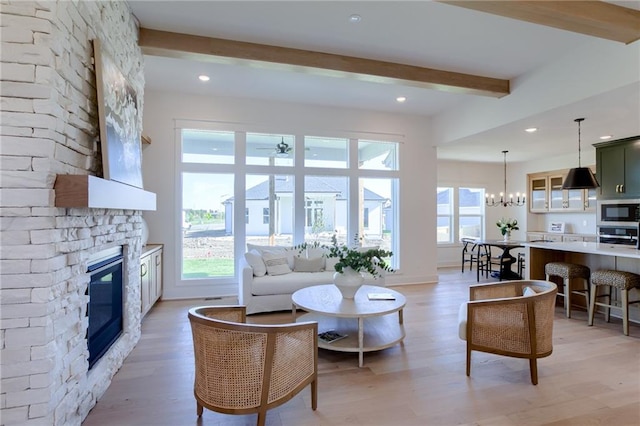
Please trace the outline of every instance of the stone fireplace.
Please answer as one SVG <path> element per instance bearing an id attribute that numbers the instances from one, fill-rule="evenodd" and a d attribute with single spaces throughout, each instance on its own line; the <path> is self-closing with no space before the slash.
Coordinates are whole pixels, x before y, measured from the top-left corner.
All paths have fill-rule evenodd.
<path id="1" fill-rule="evenodd" d="M 91 258 L 87 272 L 90 276 L 89 284 L 86 293 L 88 297 L 87 319 L 88 323 L 87 338 L 89 370 L 102 357 L 121 335 L 123 331 L 123 264 L 122 247 L 101 251 Z"/>
<path id="2" fill-rule="evenodd" d="M 0 256 L 2 278 L 0 346 L 2 367 L 0 404 L 2 425 L 79 425 L 107 388 L 115 374 L 140 338 L 140 297 L 141 211 L 136 207 L 56 207 L 54 183 L 58 175 L 102 175 L 95 80 L 92 58 L 92 40 L 98 37 L 142 99 L 144 93 L 143 56 L 137 44 L 137 23 L 125 1 L 94 2 L 88 1 L 16 1 L 3 2 L 0 14 L 3 23 L 2 76 L 2 204 L 2 249 Z M 120 250 L 122 254 L 122 330 L 100 359 L 91 360 L 87 342 L 90 274 L 88 270 L 91 258 L 105 250 Z"/>

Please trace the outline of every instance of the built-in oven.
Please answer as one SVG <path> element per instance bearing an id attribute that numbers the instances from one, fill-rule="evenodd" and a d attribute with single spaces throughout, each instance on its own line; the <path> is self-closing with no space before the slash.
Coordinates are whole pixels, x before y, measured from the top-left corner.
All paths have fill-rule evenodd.
<path id="1" fill-rule="evenodd" d="M 639 246 L 639 240 L 640 224 L 638 223 L 634 226 L 598 226 L 598 243 L 626 245 L 638 248 Z"/>
<path id="2" fill-rule="evenodd" d="M 640 199 L 629 199 L 627 200 L 598 200 L 597 205 L 597 226 L 611 226 L 634 227 L 640 220 Z"/>

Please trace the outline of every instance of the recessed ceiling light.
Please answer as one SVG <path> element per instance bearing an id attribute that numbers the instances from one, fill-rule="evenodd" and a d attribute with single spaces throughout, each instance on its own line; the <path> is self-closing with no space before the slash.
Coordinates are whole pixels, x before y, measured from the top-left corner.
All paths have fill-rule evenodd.
<path id="1" fill-rule="evenodd" d="M 210 77 L 206 75 L 201 75 L 198 77 L 200 81 L 206 82 L 210 80 Z"/>
<path id="2" fill-rule="evenodd" d="M 606 140 L 612 138 L 612 135 L 602 135 L 604 136 L 600 136 L 601 141 L 602 140 Z"/>
<path id="3" fill-rule="evenodd" d="M 357 23 L 361 21 L 361 16 L 357 14 L 353 14 L 349 16 L 349 22 L 353 23 Z"/>
<path id="4" fill-rule="evenodd" d="M 400 103 L 405 102 L 407 98 L 403 96 L 401 96 L 396 98 L 396 101 Z"/>
<path id="5" fill-rule="evenodd" d="M 529 133 L 533 133 L 537 131 L 538 129 L 534 127 L 530 127 L 532 128 L 528 128 L 524 130 Z"/>

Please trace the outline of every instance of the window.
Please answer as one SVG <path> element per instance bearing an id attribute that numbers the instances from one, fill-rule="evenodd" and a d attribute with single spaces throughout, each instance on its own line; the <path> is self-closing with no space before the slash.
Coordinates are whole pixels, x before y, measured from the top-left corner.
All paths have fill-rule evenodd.
<path id="1" fill-rule="evenodd" d="M 348 139 L 325 138 L 315 137 L 305 137 L 304 145 L 305 147 L 305 167 L 345 168 L 348 166 L 347 155 Z"/>
<path id="2" fill-rule="evenodd" d="M 395 143 L 362 140 L 358 142 L 359 166 L 360 169 L 380 170 L 398 170 L 397 149 L 397 144 Z"/>
<path id="3" fill-rule="evenodd" d="M 191 285 L 210 285 L 212 280 L 223 285 L 237 284 L 238 261 L 249 243 L 261 245 L 292 245 L 304 242 L 330 243 L 334 234 L 340 244 L 351 244 L 357 235 L 363 246 L 377 246 L 394 252 L 390 265 L 398 270 L 400 256 L 397 240 L 399 190 L 398 143 L 323 136 L 309 136 L 278 133 L 253 133 L 240 130 L 228 131 L 192 129 L 178 129 L 181 151 L 176 164 L 181 176 L 177 231 L 182 239 L 179 256 L 181 267 L 180 279 Z M 197 122 L 205 128 L 214 124 Z M 296 150 L 303 150 L 304 154 L 295 154 Z M 305 160 L 296 163 L 296 158 Z"/>
<path id="4" fill-rule="evenodd" d="M 437 242 L 440 244 L 453 243 L 465 237 L 476 238 L 482 238 L 484 234 L 485 211 L 484 210 L 484 188 L 456 187 L 437 187 Z"/>
<path id="5" fill-rule="evenodd" d="M 304 242 L 311 242 L 317 241 L 330 245 L 331 237 L 335 234 L 339 242 L 344 243 L 348 242 L 347 230 L 349 225 L 348 221 L 349 187 L 349 178 L 342 176 L 325 176 L 307 175 L 305 179 L 304 195 L 305 215 Z"/>
<path id="6" fill-rule="evenodd" d="M 471 188 L 461 187 L 458 189 L 459 211 L 459 230 L 457 240 L 467 237 L 474 238 L 481 238 L 484 234 L 484 208 L 485 204 L 484 189 L 478 188 Z"/>
<path id="7" fill-rule="evenodd" d="M 235 145 L 234 140 L 235 136 L 233 132 L 224 132 L 193 130 L 184 130 L 182 133 L 182 162 L 187 163 L 228 164 L 234 164 L 234 153 Z"/>
<path id="8" fill-rule="evenodd" d="M 312 228 L 310 232 L 316 233 L 320 231 L 326 230 L 324 221 L 323 206 L 324 202 L 321 200 L 307 200 L 305 209 L 306 225 L 308 228 Z"/>
<path id="9" fill-rule="evenodd" d="M 452 226 L 453 220 L 453 188 L 439 187 L 437 189 L 437 243 L 453 243 L 453 238 Z"/>
<path id="10" fill-rule="evenodd" d="M 234 230 L 230 218 L 233 214 L 231 201 L 234 187 L 234 175 L 218 173 L 182 173 L 182 199 L 181 208 L 184 217 L 189 225 L 189 232 L 182 232 L 182 279 L 189 279 L 232 276 L 235 274 L 233 250 L 234 242 Z M 249 219 L 248 208 L 244 218 Z"/>
<path id="11" fill-rule="evenodd" d="M 365 207 L 363 213 L 363 225 L 364 229 L 368 229 L 369 227 L 369 213 L 370 215 L 369 208 L 367 207 Z"/>

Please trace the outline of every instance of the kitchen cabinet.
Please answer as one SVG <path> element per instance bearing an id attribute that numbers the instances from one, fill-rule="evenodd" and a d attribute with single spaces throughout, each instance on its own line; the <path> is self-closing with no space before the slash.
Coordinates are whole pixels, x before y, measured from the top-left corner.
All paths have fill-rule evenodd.
<path id="1" fill-rule="evenodd" d="M 141 283 L 141 313 L 143 318 L 162 295 L 162 263 L 163 245 L 150 244 L 143 247 L 142 255 L 140 259 L 141 265 L 140 273 Z"/>
<path id="2" fill-rule="evenodd" d="M 561 188 L 569 169 L 564 170 L 554 171 L 538 173 L 529 175 L 529 196 L 530 204 L 529 209 L 531 213 L 595 211 L 596 190 L 575 189 L 567 190 Z"/>
<path id="3" fill-rule="evenodd" d="M 596 144 L 596 158 L 597 178 L 600 185 L 598 196 L 602 199 L 611 199 L 640 198 L 640 136 Z"/>
<path id="4" fill-rule="evenodd" d="M 548 195 L 549 193 L 548 180 L 547 176 L 535 176 L 531 175 L 529 180 L 530 186 L 529 196 L 530 204 L 530 210 L 532 213 L 539 212 L 548 212 Z"/>

